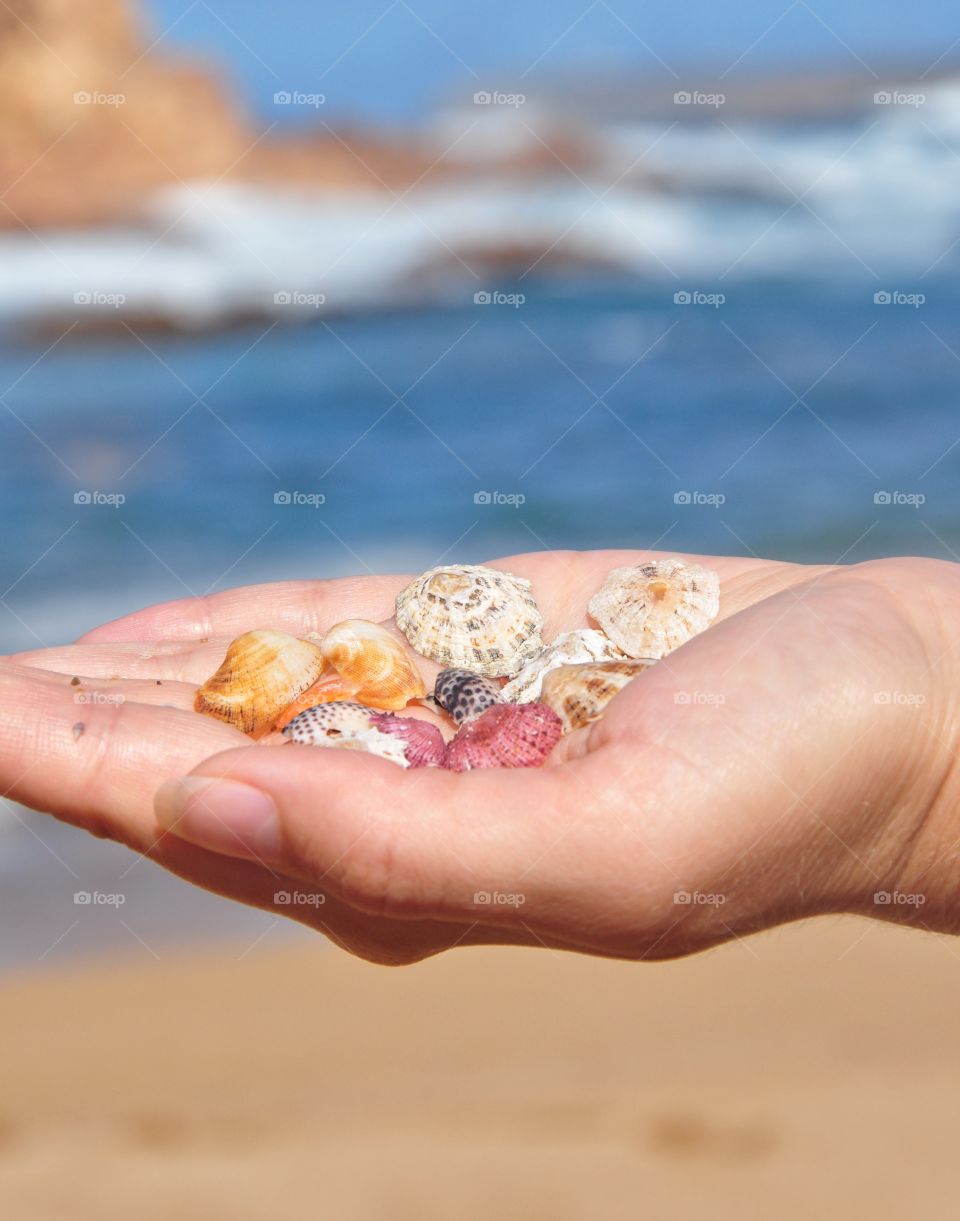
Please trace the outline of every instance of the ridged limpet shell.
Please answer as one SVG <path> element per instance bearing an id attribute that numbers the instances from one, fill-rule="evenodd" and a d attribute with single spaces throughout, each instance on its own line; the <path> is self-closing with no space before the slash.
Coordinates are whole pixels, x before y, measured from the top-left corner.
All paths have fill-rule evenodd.
<path id="1" fill-rule="evenodd" d="M 698 565 L 675 558 L 613 569 L 589 603 L 589 613 L 610 639 L 630 657 L 660 659 L 709 626 L 719 612 L 719 574 Z"/>
<path id="2" fill-rule="evenodd" d="M 434 568 L 421 575 L 396 597 L 396 623 L 416 652 L 444 666 L 466 668 L 489 678 L 514 674 L 542 649 L 542 617 L 533 597 L 529 581 L 487 566 L 452 565 Z"/>

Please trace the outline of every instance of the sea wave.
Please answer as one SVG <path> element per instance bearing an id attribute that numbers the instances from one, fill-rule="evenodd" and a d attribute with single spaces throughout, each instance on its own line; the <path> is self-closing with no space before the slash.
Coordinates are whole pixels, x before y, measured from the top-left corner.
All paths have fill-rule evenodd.
<path id="1" fill-rule="evenodd" d="M 601 164 L 585 169 L 508 177 L 467 173 L 406 196 L 309 192 L 219 183 L 179 187 L 157 197 L 149 217 L 138 227 L 91 232 L 8 233 L 0 237 L 0 317 L 8 319 L 49 315 L 109 319 L 133 315 L 164 320 L 189 329 L 248 314 L 306 318 L 433 299 L 471 301 L 495 273 L 503 280 L 523 280 L 560 262 L 669 282 L 694 277 L 730 280 L 742 275 L 911 271 L 918 274 L 950 257 L 960 231 L 960 83 L 932 85 L 921 104 L 880 103 L 860 122 L 800 127 L 752 123 L 610 123 L 598 145 Z"/>

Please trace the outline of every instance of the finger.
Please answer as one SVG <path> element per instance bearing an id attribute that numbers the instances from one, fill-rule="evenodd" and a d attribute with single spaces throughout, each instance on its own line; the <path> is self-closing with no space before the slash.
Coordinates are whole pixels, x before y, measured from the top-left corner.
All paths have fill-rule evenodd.
<path id="1" fill-rule="evenodd" d="M 12 655 L 7 660 L 17 665 L 51 671 L 70 676 L 78 675 L 103 679 L 117 678 L 174 681 L 197 686 L 208 678 L 222 664 L 230 639 L 222 637 L 194 643 L 187 642 L 89 643 L 34 650 Z"/>
<path id="2" fill-rule="evenodd" d="M 379 963 L 412 962 L 460 944 L 486 944 L 520 939 L 473 922 L 460 927 L 423 922 L 390 923 L 351 908 L 333 895 L 255 861 L 243 861 L 201 849 L 173 835 L 158 832 L 153 812 L 153 795 L 161 782 L 194 766 L 205 755 L 246 740 L 240 734 L 220 724 L 177 709 L 155 709 L 133 701 L 74 703 L 77 692 L 65 678 L 5 665 L 0 668 L 0 698 L 11 712 L 0 724 L 0 771 L 2 796 L 56 816 L 100 836 L 114 839 L 196 885 L 314 928 L 348 951 Z"/>
<path id="3" fill-rule="evenodd" d="M 242 859 L 259 859 L 329 890 L 352 906 L 375 915 L 406 919 L 483 920 L 493 926 L 523 927 L 528 912 L 538 928 L 565 928 L 576 911 L 575 889 L 583 884 L 586 867 L 603 869 L 606 855 L 602 839 L 598 852 L 593 818 L 576 819 L 576 789 L 568 774 L 570 767 L 586 767 L 577 784 L 589 785 L 591 760 L 541 770 L 481 771 L 459 775 L 435 769 L 401 771 L 392 763 L 356 753 L 292 746 L 288 749 L 232 751 L 204 762 L 185 780 L 165 787 L 157 798 L 157 814 L 161 825 L 198 846 Z M 477 895 L 494 892 L 524 896 L 512 908 L 485 909 Z"/>
<path id="4" fill-rule="evenodd" d="M 345 618 L 363 618 L 380 621 L 393 615 L 396 595 L 411 578 L 387 575 L 326 580 L 282 582 L 235 589 L 201 597 L 173 601 L 145 609 L 96 628 L 82 637 L 80 643 L 152 640 L 180 641 L 222 637 L 230 638 L 257 627 L 270 628 L 299 636 L 322 631 Z"/>

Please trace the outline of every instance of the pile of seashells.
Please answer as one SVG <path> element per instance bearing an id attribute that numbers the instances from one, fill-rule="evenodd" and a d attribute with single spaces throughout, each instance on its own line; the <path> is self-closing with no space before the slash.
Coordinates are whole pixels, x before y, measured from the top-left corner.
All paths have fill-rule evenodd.
<path id="1" fill-rule="evenodd" d="M 229 723 L 255 739 L 277 730 L 294 743 L 367 752 L 406 767 L 435 766 L 458 772 L 491 767 L 537 767 L 544 762 L 562 735 L 596 722 L 619 691 L 658 660 L 710 625 L 719 612 L 719 578 L 715 572 L 675 558 L 613 569 L 587 607 L 597 627 L 564 632 L 546 646 L 541 637 L 543 621 L 528 580 L 489 567 L 452 565 L 428 570 L 399 593 L 393 623 L 346 620 L 319 637 L 298 638 L 270 630 L 251 631 L 232 641 L 220 669 L 197 690 L 195 709 Z M 434 723 L 396 715 L 413 703 L 442 710 L 457 728 L 449 742 Z M 419 655 L 442 666 L 430 694 L 408 645 Z"/>

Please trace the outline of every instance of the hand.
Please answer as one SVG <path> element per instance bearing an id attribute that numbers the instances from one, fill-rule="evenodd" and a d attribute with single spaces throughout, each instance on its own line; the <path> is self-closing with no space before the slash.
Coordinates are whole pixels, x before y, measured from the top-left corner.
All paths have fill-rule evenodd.
<path id="1" fill-rule="evenodd" d="M 128 845 L 200 886 L 311 924 L 354 953 L 380 962 L 408 962 L 463 944 L 537 944 L 629 958 L 660 958 L 686 953 L 774 924 L 823 912 L 852 911 L 952 928 L 955 888 L 939 845 L 951 842 L 956 734 L 958 568 L 932 561 L 896 559 L 838 569 L 695 556 L 721 575 L 721 618 L 713 627 L 628 686 L 600 723 L 567 737 L 540 771 L 405 771 L 371 756 L 305 747 L 254 745 L 236 731 L 191 711 L 195 687 L 217 667 L 230 637 L 266 625 L 301 635 L 348 617 L 387 619 L 406 576 L 262 586 L 155 607 L 95 630 L 75 646 L 20 655 L 0 664 L 6 718 L 0 740 L 0 775 L 6 795 Z M 544 639 L 584 624 L 586 603 L 611 567 L 649 558 L 649 552 L 525 555 L 496 563 L 531 580 L 546 621 Z M 163 781 L 190 773 L 187 784 L 164 789 L 155 821 L 153 799 Z M 876 892 L 908 898 L 874 903 Z"/>

